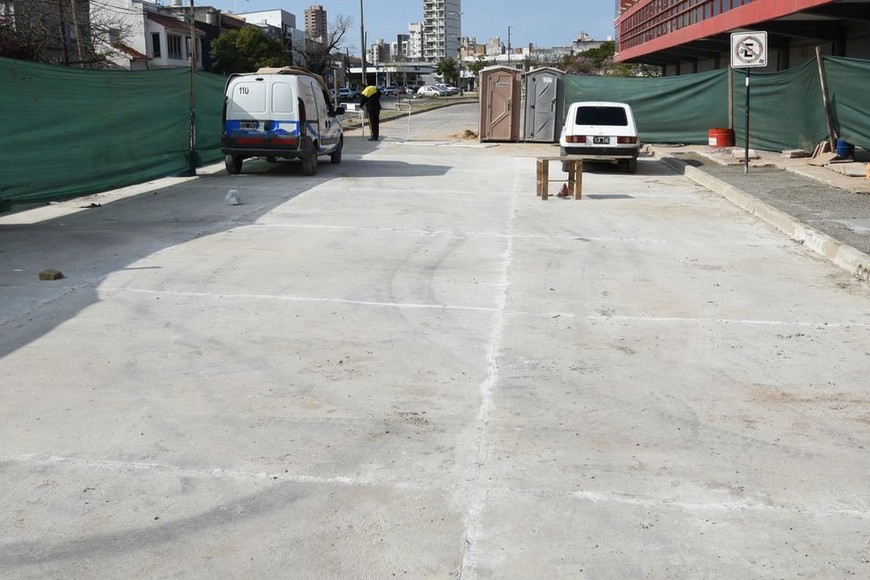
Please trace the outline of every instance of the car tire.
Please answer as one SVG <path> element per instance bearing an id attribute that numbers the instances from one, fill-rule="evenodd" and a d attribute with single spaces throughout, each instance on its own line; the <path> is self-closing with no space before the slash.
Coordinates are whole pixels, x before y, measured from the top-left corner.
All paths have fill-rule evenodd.
<path id="1" fill-rule="evenodd" d="M 635 174 L 637 171 L 637 161 L 636 157 L 631 159 L 627 160 L 626 165 L 627 172 L 630 174 Z"/>
<path id="2" fill-rule="evenodd" d="M 567 161 L 563 161 L 561 165 L 562 167 L 562 172 L 567 173 L 569 170 L 569 164 Z M 564 148 L 560 148 L 560 156 L 566 156 L 567 154 Z"/>
<path id="3" fill-rule="evenodd" d="M 312 176 L 316 174 L 317 170 L 318 159 L 316 145 L 310 138 L 306 138 L 303 144 L 303 153 L 301 158 L 303 175 Z"/>
<path id="4" fill-rule="evenodd" d="M 241 156 L 227 154 L 225 157 L 225 165 L 227 173 L 231 175 L 235 175 L 240 173 L 241 171 L 243 160 Z"/>
<path id="5" fill-rule="evenodd" d="M 335 150 L 330 156 L 330 162 L 333 164 L 337 164 L 341 163 L 342 156 L 343 142 L 343 138 L 344 137 L 340 138 Z"/>

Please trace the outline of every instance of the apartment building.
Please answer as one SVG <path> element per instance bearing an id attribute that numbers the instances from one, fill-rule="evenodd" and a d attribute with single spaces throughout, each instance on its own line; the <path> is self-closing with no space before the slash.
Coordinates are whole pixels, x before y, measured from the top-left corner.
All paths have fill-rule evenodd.
<path id="1" fill-rule="evenodd" d="M 437 62 L 449 57 L 455 59 L 459 57 L 459 38 L 461 34 L 461 0 L 423 0 L 423 23 L 422 54 L 423 60 L 430 62 Z"/>
<path id="2" fill-rule="evenodd" d="M 327 13 L 322 5 L 313 5 L 305 10 L 304 18 L 305 22 L 305 31 L 308 38 L 322 43 L 327 37 Z"/>

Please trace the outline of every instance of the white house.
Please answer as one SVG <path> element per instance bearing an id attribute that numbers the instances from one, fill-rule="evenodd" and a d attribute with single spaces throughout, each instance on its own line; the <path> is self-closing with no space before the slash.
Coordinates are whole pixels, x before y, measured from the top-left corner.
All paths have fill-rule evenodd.
<path id="1" fill-rule="evenodd" d="M 129 70 L 190 67 L 190 49 L 191 27 L 189 21 L 185 22 L 170 11 L 164 10 L 155 0 L 102 0 L 97 3 L 91 2 L 92 21 L 102 11 L 110 11 L 116 29 L 109 32 L 107 45 L 101 47 L 107 51 L 107 59 L 116 67 Z M 206 33 L 195 29 L 196 43 L 196 67 L 202 70 L 202 39 Z"/>

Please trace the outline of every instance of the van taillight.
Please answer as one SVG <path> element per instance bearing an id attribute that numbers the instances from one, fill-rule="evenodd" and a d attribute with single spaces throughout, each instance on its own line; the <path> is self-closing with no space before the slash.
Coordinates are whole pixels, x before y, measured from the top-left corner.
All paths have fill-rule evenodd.
<path id="1" fill-rule="evenodd" d="M 566 138 L 566 142 L 571 143 L 586 143 L 587 139 L 585 135 L 567 135 Z"/>
<path id="2" fill-rule="evenodd" d="M 620 144 L 636 144 L 638 140 L 638 138 L 634 136 L 628 137 L 630 136 L 624 136 L 622 137 L 618 137 L 617 139 L 617 143 Z"/>
<path id="3" fill-rule="evenodd" d="M 285 137 L 273 136 L 271 140 L 271 144 L 276 145 L 283 145 L 296 146 L 298 141 L 296 137 Z"/>

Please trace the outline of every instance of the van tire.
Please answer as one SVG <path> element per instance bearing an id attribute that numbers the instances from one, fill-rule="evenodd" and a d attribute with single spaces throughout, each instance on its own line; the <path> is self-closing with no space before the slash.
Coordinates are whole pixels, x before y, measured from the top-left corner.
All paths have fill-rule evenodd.
<path id="1" fill-rule="evenodd" d="M 309 138 L 303 138 L 303 153 L 301 157 L 303 175 L 312 176 L 316 174 L 317 170 L 318 158 L 316 144 Z"/>
<path id="2" fill-rule="evenodd" d="M 235 155 L 227 154 L 225 157 L 225 165 L 227 173 L 234 175 L 239 174 L 241 171 L 243 161 L 242 157 Z"/>
<path id="3" fill-rule="evenodd" d="M 332 164 L 337 164 L 341 163 L 342 156 L 343 142 L 343 138 L 340 138 L 335 150 L 330 156 L 330 160 Z"/>

